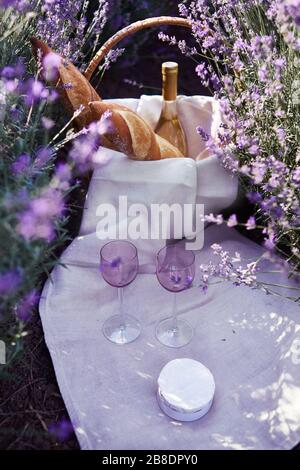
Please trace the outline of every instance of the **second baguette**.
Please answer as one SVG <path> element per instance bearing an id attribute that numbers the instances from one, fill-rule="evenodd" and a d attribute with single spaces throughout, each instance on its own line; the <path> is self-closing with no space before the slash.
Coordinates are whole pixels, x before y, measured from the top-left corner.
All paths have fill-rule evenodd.
<path id="1" fill-rule="evenodd" d="M 166 140 L 157 135 L 148 124 L 138 114 L 126 107 L 113 103 L 98 101 L 94 101 L 89 104 L 91 111 L 90 115 L 92 121 L 98 121 L 106 111 L 110 111 L 110 117 L 112 125 L 111 129 L 104 135 L 105 139 L 111 144 L 110 148 L 114 148 L 116 150 L 126 154 L 132 159 L 139 160 L 157 160 L 167 158 L 178 158 L 183 157 L 180 151 Z M 103 145 L 106 146 L 104 141 Z"/>

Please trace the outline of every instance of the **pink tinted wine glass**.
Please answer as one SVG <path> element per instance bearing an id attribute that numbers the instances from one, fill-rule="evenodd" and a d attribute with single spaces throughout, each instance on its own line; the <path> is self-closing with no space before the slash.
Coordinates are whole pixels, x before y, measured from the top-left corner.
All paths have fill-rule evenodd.
<path id="1" fill-rule="evenodd" d="M 158 252 L 157 259 L 156 274 L 159 282 L 164 288 L 173 293 L 173 312 L 172 316 L 161 321 L 156 328 L 156 337 L 164 345 L 175 348 L 181 347 L 189 343 L 193 335 L 193 327 L 186 321 L 177 317 L 177 293 L 186 290 L 192 285 L 195 274 L 195 256 L 192 250 L 186 250 L 182 243 L 175 244 L 166 246 Z"/>
<path id="2" fill-rule="evenodd" d="M 103 333 L 106 338 L 112 342 L 118 344 L 126 344 L 132 342 L 140 335 L 141 327 L 138 320 L 124 311 L 123 292 L 124 287 L 133 282 L 137 275 L 138 269 L 138 256 L 136 247 L 132 243 L 125 241 L 111 241 L 104 245 L 100 252 L 100 270 L 105 281 L 118 289 L 119 307 L 119 313 L 106 320 L 103 326 Z"/>

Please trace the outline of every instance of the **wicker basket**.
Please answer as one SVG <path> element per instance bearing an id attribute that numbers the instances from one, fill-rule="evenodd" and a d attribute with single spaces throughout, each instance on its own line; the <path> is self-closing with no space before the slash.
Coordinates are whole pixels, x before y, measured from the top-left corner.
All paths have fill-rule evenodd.
<path id="1" fill-rule="evenodd" d="M 84 73 L 85 77 L 90 80 L 96 68 L 107 55 L 111 49 L 117 45 L 120 41 L 136 32 L 144 29 L 153 27 L 157 26 L 168 25 L 179 26 L 191 29 L 192 25 L 191 21 L 183 18 L 175 17 L 162 16 L 160 17 L 155 17 L 135 22 L 119 31 L 114 35 L 103 45 L 95 56 L 91 61 Z"/>

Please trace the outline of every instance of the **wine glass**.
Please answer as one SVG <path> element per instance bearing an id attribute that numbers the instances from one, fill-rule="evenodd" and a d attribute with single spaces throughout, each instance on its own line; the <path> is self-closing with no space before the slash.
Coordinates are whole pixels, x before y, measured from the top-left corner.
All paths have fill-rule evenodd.
<path id="1" fill-rule="evenodd" d="M 156 328 L 156 337 L 164 345 L 175 348 L 181 347 L 189 343 L 193 335 L 193 328 L 187 321 L 177 318 L 177 293 L 187 289 L 191 286 L 195 275 L 195 256 L 192 250 L 186 250 L 182 243 L 179 243 L 171 245 L 167 245 L 158 252 L 157 259 L 156 274 L 159 282 L 164 288 L 173 293 L 173 313 L 172 317 L 166 318 L 159 323 Z"/>
<path id="2" fill-rule="evenodd" d="M 123 288 L 128 285 L 136 278 L 138 270 L 138 256 L 136 247 L 131 243 L 127 241 L 111 241 L 104 245 L 100 252 L 100 270 L 105 281 L 109 284 L 118 288 L 119 308 L 119 313 L 106 320 L 103 326 L 103 333 L 106 338 L 112 342 L 118 344 L 126 344 L 132 342 L 140 335 L 141 328 L 139 321 L 132 316 L 124 312 L 123 292 Z"/>

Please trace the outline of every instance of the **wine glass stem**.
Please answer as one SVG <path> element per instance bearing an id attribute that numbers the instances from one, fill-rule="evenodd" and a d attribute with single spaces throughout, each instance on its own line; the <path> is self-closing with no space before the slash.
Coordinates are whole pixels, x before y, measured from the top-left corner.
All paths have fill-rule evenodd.
<path id="1" fill-rule="evenodd" d="M 123 293 L 123 287 L 119 287 L 118 290 L 119 307 L 119 311 L 121 319 L 120 329 L 123 330 L 125 329 L 124 311 Z"/>
<path id="2" fill-rule="evenodd" d="M 174 293 L 173 298 L 173 332 L 176 333 L 178 329 L 177 318 L 177 295 L 178 294 Z"/>

